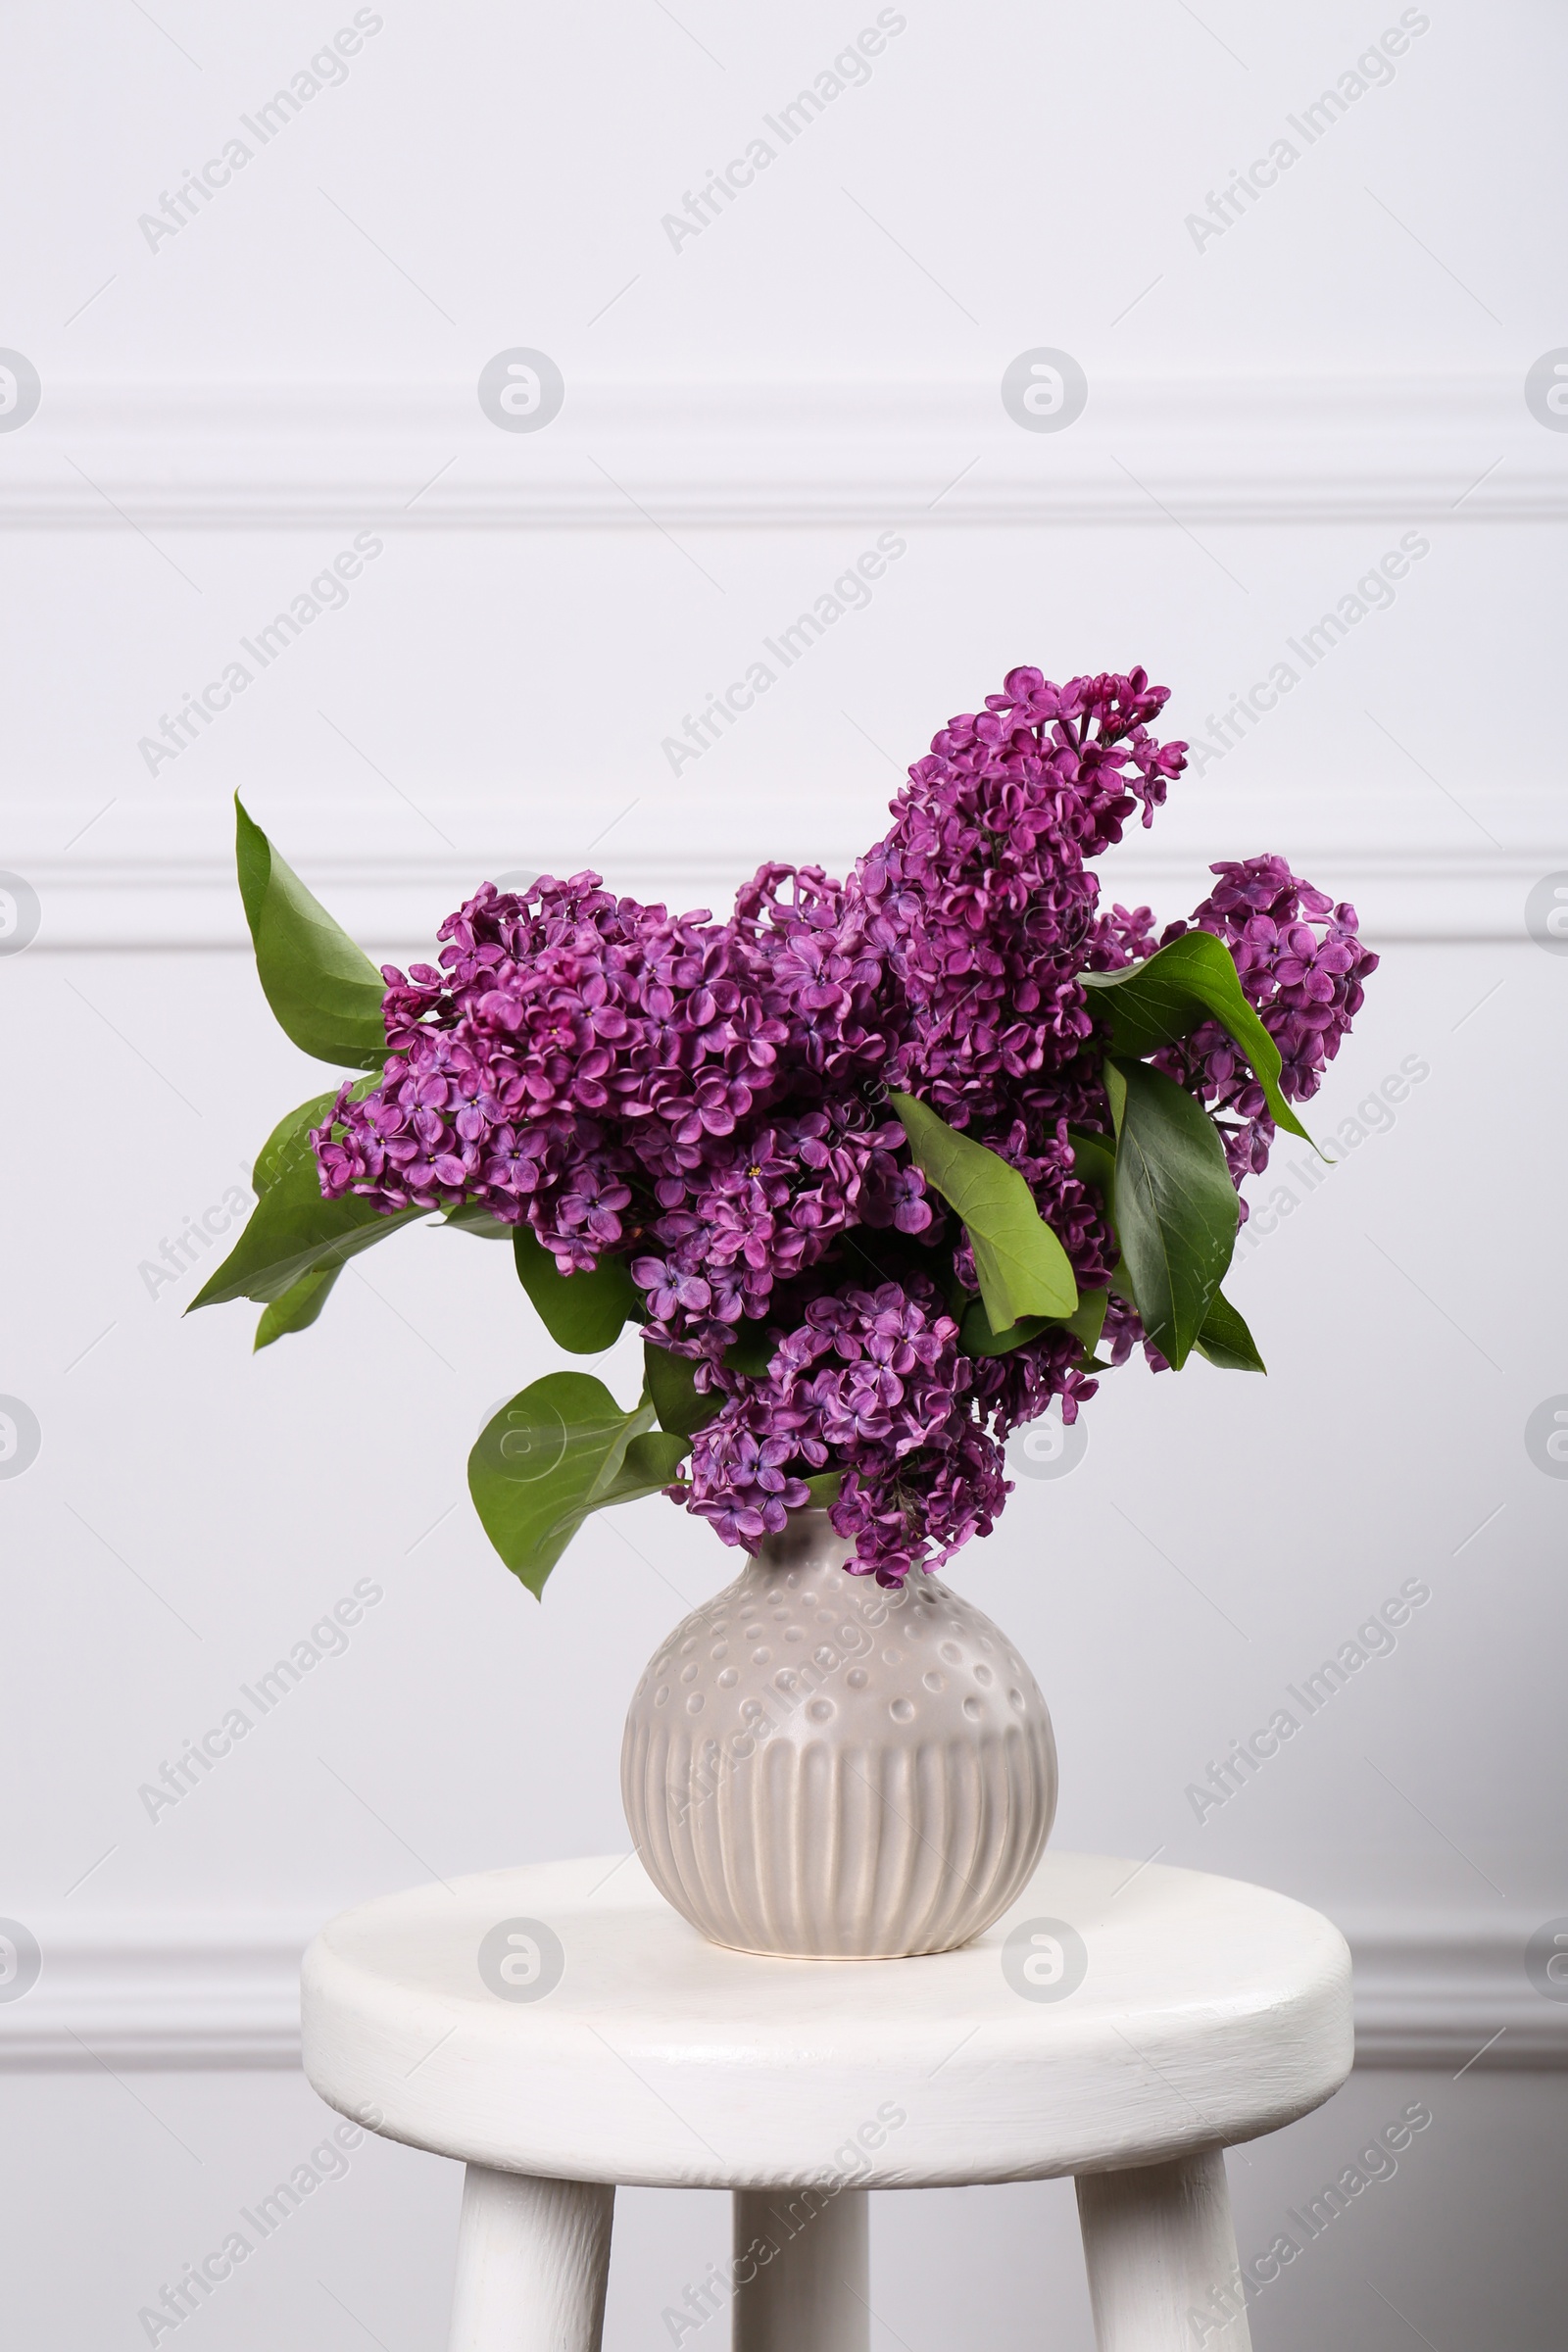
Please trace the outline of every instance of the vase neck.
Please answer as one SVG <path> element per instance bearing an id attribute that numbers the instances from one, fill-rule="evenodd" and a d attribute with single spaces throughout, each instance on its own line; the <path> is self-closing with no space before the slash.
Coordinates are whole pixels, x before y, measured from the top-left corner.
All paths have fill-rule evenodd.
<path id="1" fill-rule="evenodd" d="M 768 1578 L 782 1571 L 832 1567 L 841 1570 L 854 1551 L 853 1543 L 836 1534 L 826 1508 L 810 1506 L 789 1511 L 784 1529 L 764 1536 L 747 1573 Z"/>

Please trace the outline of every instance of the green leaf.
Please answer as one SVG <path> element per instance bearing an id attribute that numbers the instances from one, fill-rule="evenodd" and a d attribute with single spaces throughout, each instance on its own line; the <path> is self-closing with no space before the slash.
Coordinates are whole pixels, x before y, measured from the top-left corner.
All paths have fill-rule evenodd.
<path id="1" fill-rule="evenodd" d="M 959 1344 L 962 1351 L 972 1357 L 1001 1356 L 1033 1340 L 1062 1319 L 1041 1316 L 1024 1317 L 999 1331 L 993 1330 L 983 1299 L 973 1299 L 965 1310 L 960 1323 Z"/>
<path id="2" fill-rule="evenodd" d="M 736 1328 L 736 1334 L 723 1352 L 722 1361 L 729 1370 L 751 1378 L 765 1378 L 778 1342 L 768 1338 L 761 1322 L 743 1320 Z"/>
<path id="3" fill-rule="evenodd" d="M 1065 1320 L 1066 1327 L 1079 1339 L 1086 1355 L 1092 1356 L 1100 1341 L 1108 1302 L 1108 1290 L 1081 1292 L 1079 1309 Z"/>
<path id="4" fill-rule="evenodd" d="M 518 1277 L 554 1342 L 573 1353 L 600 1353 L 612 1345 L 627 1320 L 642 1320 L 646 1309 L 622 1258 L 604 1255 L 593 1271 L 562 1275 L 552 1252 L 545 1248 L 529 1225 L 521 1223 L 514 1231 L 514 1260 Z"/>
<path id="5" fill-rule="evenodd" d="M 889 1099 L 907 1135 L 914 1162 L 965 1224 L 972 1245 L 981 1291 L 992 1329 L 999 1332 L 1029 1316 L 1063 1317 L 1077 1310 L 1078 1298 L 1071 1265 L 1059 1241 L 1041 1217 L 1024 1177 L 993 1151 L 951 1128 L 927 1105 L 906 1094 L 892 1093 Z"/>
<path id="6" fill-rule="evenodd" d="M 311 1132 L 321 1125 L 338 1097 L 336 1088 L 298 1106 L 279 1121 L 259 1151 L 252 1172 L 253 1188 L 260 1197 L 303 1165 L 316 1166 L 314 1151 L 310 1141 Z M 371 1076 L 354 1084 L 351 1100 L 360 1101 L 379 1083 Z"/>
<path id="7" fill-rule="evenodd" d="M 1310 1143 L 1311 1139 L 1279 1090 L 1281 1057 L 1275 1042 L 1245 996 L 1234 959 L 1222 941 L 1204 930 L 1184 932 L 1144 961 L 1117 973 L 1079 973 L 1082 984 L 1104 999 L 1111 1025 L 1111 1051 L 1119 1057 L 1142 1058 L 1187 1036 L 1208 1016 L 1216 1019 L 1243 1053 L 1259 1083 L 1276 1125 Z"/>
<path id="8" fill-rule="evenodd" d="M 448 1228 L 471 1234 L 477 1238 L 514 1242 L 517 1227 L 497 1219 L 482 1202 L 467 1202 L 445 1212 L 444 1221 Z"/>
<path id="9" fill-rule="evenodd" d="M 318 1268 L 335 1268 L 426 1212 L 416 1207 L 385 1214 L 370 1200 L 354 1193 L 329 1202 L 321 1197 L 317 1161 L 308 1140 L 310 1128 L 320 1124 L 335 1098 L 332 1094 L 308 1102 L 279 1122 L 258 1156 L 254 1178 L 262 1195 L 233 1250 L 185 1311 L 245 1297 L 264 1302 L 279 1301 L 303 1276 Z M 368 1091 L 376 1081 L 368 1078 L 356 1092 Z"/>
<path id="10" fill-rule="evenodd" d="M 628 1414 L 598 1379 L 580 1371 L 561 1371 L 532 1382 L 494 1416 L 471 1450 L 468 1461 L 468 1488 L 485 1532 L 507 1566 L 538 1596 L 548 1576 L 587 1515 L 603 1505 L 650 1493 L 666 1481 L 675 1440 L 665 1437 L 631 1456 L 631 1445 L 649 1431 L 655 1408 L 646 1397 Z"/>
<path id="11" fill-rule="evenodd" d="M 1115 1158 L 1114 1139 L 1069 1128 L 1068 1141 L 1074 1154 L 1074 1171 L 1080 1179 L 1101 1192 L 1108 1207 L 1113 1194 Z"/>
<path id="12" fill-rule="evenodd" d="M 266 1306 L 259 1322 L 253 1346 L 253 1352 L 270 1345 L 282 1336 L 299 1332 L 311 1326 L 317 1320 L 341 1269 L 340 1264 L 320 1264 L 304 1274 L 283 1294 Z"/>
<path id="13" fill-rule="evenodd" d="M 300 881 L 245 810 L 236 794 L 236 859 L 240 890 L 254 945 L 259 978 L 274 1016 L 295 1044 L 322 1060 L 363 1069 L 379 1068 L 388 1054 L 382 1007 L 387 986 L 374 966 Z"/>
<path id="14" fill-rule="evenodd" d="M 593 1507 L 600 1508 L 639 1498 L 662 1490 L 675 1481 L 681 1464 L 691 1450 L 688 1438 L 661 1431 L 651 1431 L 631 1439 L 627 1445 L 619 1473 Z"/>
<path id="15" fill-rule="evenodd" d="M 1027 1317 L 998 1333 L 993 1331 L 982 1300 L 972 1300 L 961 1319 L 959 1341 L 962 1350 L 973 1357 L 1003 1355 L 1054 1328 L 1066 1328 L 1079 1339 L 1086 1354 L 1092 1355 L 1103 1323 L 1107 1295 L 1103 1290 L 1081 1293 L 1077 1311 L 1066 1317 Z"/>
<path id="16" fill-rule="evenodd" d="M 1244 1319 L 1236 1308 L 1217 1292 L 1195 1342 L 1198 1352 L 1219 1368 L 1266 1373 L 1266 1368 Z"/>
<path id="17" fill-rule="evenodd" d="M 829 1509 L 839 1498 L 843 1474 L 841 1470 L 828 1468 L 806 1479 L 811 1505 Z"/>
<path id="18" fill-rule="evenodd" d="M 725 1400 L 719 1393 L 698 1393 L 694 1382 L 695 1363 L 652 1342 L 644 1342 L 645 1383 L 662 1430 L 688 1439 L 719 1413 Z"/>
<path id="19" fill-rule="evenodd" d="M 1218 1131 L 1196 1099 L 1145 1063 L 1106 1060 L 1103 1076 L 1118 1135 L 1113 1205 L 1125 1272 L 1146 1333 L 1176 1369 L 1186 1362 L 1233 1254 L 1239 1207 Z"/>

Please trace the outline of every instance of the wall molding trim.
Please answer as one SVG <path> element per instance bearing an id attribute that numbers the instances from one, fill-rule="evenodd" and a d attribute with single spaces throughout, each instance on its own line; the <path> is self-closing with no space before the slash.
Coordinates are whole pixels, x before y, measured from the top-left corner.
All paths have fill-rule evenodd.
<path id="1" fill-rule="evenodd" d="M 1356 2061 L 1359 2066 L 1446 2069 L 1455 2074 L 1475 2059 L 1476 2069 L 1553 2070 L 1568 2067 L 1568 2004 L 1542 1997 L 1526 1976 L 1523 1951 L 1529 1926 L 1491 1914 L 1429 1917 L 1393 1913 L 1339 1917 L 1351 1946 L 1355 1972 Z"/>
<path id="2" fill-rule="evenodd" d="M 70 1923 L 53 1936 L 38 1926 L 43 1971 L 24 1997 L 0 2007 L 0 2071 L 288 2069 L 300 2065 L 299 1965 L 316 1924 L 285 1916 L 226 1921 L 188 1916 L 128 1922 Z"/>
<path id="3" fill-rule="evenodd" d="M 1088 408 L 1062 432 L 1024 431 L 1002 409 L 999 376 L 956 382 L 927 379 L 697 383 L 569 380 L 562 414 L 538 433 L 502 432 L 479 410 L 474 383 L 51 383 L 28 429 L 0 446 L 0 528 L 348 529 L 466 530 L 680 528 L 1256 524 L 1384 521 L 1543 523 L 1568 521 L 1568 444 L 1531 418 L 1515 376 L 1119 379 L 1092 374 Z"/>
<path id="4" fill-rule="evenodd" d="M 1544 873 L 1568 868 L 1568 834 L 1521 846 L 1432 847 L 1415 842 L 1384 849 L 1323 831 L 1321 816 L 1296 822 L 1290 795 L 1271 799 L 1267 835 L 1287 844 L 1300 870 L 1326 878 L 1358 907 L 1364 934 L 1373 945 L 1429 942 L 1522 944 L 1527 894 Z M 39 895 L 43 921 L 30 953 L 116 951 L 250 951 L 229 855 L 92 853 L 92 849 L 36 851 L 41 825 L 14 833 L 4 863 L 24 874 Z M 401 855 L 301 854 L 288 833 L 293 862 L 346 928 L 375 953 L 429 955 L 436 926 L 485 876 L 531 870 L 569 874 L 585 863 L 581 848 L 549 839 L 518 840 L 516 814 L 469 810 L 459 820 L 443 806 L 443 814 L 474 848 Z M 619 890 L 685 908 L 707 905 L 721 916 L 737 888 L 769 855 L 761 844 L 741 841 L 701 852 L 641 850 L 611 844 L 589 859 Z M 1134 832 L 1100 869 L 1102 904 L 1145 897 L 1163 911 L 1195 904 L 1209 885 L 1207 869 L 1187 848 L 1156 848 Z M 854 864 L 853 847 L 813 840 L 813 854 L 840 874 Z"/>
<path id="5" fill-rule="evenodd" d="M 315 1926 L 282 1915 L 232 1923 L 193 1918 L 92 1927 L 74 1923 L 58 1936 L 39 1934 L 45 1956 L 40 1978 L 22 2000 L 0 2006 L 0 2071 L 287 2069 L 299 2066 L 298 1964 Z M 1356 2064 L 1365 2067 L 1418 2069 L 1556 2070 L 1568 2068 L 1568 2004 L 1543 1999 L 1525 1977 L 1519 1927 L 1497 1919 L 1389 1913 L 1346 1921 L 1356 1971 Z"/>

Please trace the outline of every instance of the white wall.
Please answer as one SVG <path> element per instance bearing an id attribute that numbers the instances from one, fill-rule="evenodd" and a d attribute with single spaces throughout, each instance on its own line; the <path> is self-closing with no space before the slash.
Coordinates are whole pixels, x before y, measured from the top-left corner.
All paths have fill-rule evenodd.
<path id="1" fill-rule="evenodd" d="M 1428 2099 L 1436 2128 L 1256 2312 L 1262 2352 L 1327 2342 L 1539 2352 L 1568 2285 L 1544 2198 L 1563 2165 L 1565 2007 L 1532 1989 L 1523 1945 L 1567 1907 L 1560 1801 L 1563 1518 L 1568 1493 L 1526 1454 L 1526 1418 L 1568 1385 L 1561 1336 L 1564 959 L 1528 937 L 1526 895 L 1568 858 L 1553 715 L 1568 445 L 1526 408 L 1525 372 L 1560 341 L 1562 21 L 1543 7 L 1438 6 L 1398 61 L 1238 222 L 1198 249 L 1184 219 L 1399 19 L 1399 10 L 926 8 L 722 218 L 673 251 L 661 220 L 876 16 L 826 8 L 381 9 L 382 29 L 194 220 L 151 250 L 136 223 L 354 13 L 157 6 L 15 11 L 3 122 L 16 219 L 0 336 L 43 380 L 37 416 L 0 440 L 9 720 L 0 862 L 39 893 L 39 937 L 0 965 L 12 1138 L 0 1182 L 11 1246 L 0 1386 L 38 1415 L 40 1456 L 1 1490 L 13 1773 L 0 1909 L 39 1937 L 44 1975 L 0 2016 L 6 2218 L 17 2340 L 89 2352 L 144 2341 L 136 2309 L 318 2137 L 325 2117 L 293 2066 L 296 1954 L 323 1916 L 415 1878 L 623 1843 L 614 1766 L 625 1695 L 663 1628 L 731 1570 L 711 1537 L 656 1500 L 590 1525 L 538 1607 L 490 1556 L 463 1496 L 463 1455 L 486 1411 L 549 1360 L 498 1253 L 417 1229 L 345 1277 L 318 1330 L 253 1360 L 243 1309 L 179 1320 L 199 1274 L 150 1289 L 142 1267 L 238 1183 L 274 1115 L 319 1083 L 271 1024 L 250 969 L 228 858 L 234 788 L 372 953 L 412 956 L 482 873 L 592 861 L 637 895 L 717 906 L 763 856 L 850 861 L 933 729 L 1026 660 L 1055 674 L 1145 662 L 1189 738 L 1284 659 L 1300 682 L 1104 867 L 1110 894 L 1185 912 L 1212 858 L 1277 848 L 1360 907 L 1386 960 L 1315 1119 L 1326 1135 L 1402 1065 L 1424 1074 L 1316 1190 L 1281 1162 L 1234 1283 L 1272 1377 L 1117 1375 L 1091 1409 L 1088 1456 L 1065 1481 L 1021 1481 L 998 1535 L 955 1571 L 1026 1647 L 1054 1709 L 1064 1767 L 1058 1841 L 1263 1879 L 1329 1909 L 1356 1944 L 1366 2071 L 1320 2116 L 1231 2161 L 1244 2251 L 1410 2098 Z M 455 2168 L 376 2144 L 186 2333 L 233 2349 L 439 2342 L 455 2227 Z M 877 2201 L 877 2346 L 1089 2341 L 1067 2191 L 1061 2185 Z M 136 1789 L 364 1575 L 385 1589 L 351 1642 L 176 1809 L 149 1822 Z M 1200 1823 L 1187 1788 L 1409 1577 L 1433 1597 L 1253 1785 Z M 618 2352 L 668 2340 L 659 2313 L 725 2238 L 721 2199 L 624 2197 L 609 2337 Z M 882 581 L 714 747 L 673 772 L 662 743 L 884 532 L 904 543 Z M 150 771 L 137 744 L 364 530 L 382 544 L 352 589 L 182 753 Z M 509 346 L 549 352 L 567 395 L 545 431 L 503 434 L 478 410 L 479 369 Z M 1003 368 L 1038 345 L 1078 358 L 1090 403 L 1063 433 L 1024 433 L 1000 403 Z M 1287 649 L 1410 532 L 1428 551 L 1310 672 Z"/>

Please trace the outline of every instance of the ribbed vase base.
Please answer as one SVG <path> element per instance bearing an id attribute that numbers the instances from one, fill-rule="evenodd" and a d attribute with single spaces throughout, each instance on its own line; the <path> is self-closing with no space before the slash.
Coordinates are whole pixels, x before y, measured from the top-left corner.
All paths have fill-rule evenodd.
<path id="1" fill-rule="evenodd" d="M 758 1955 L 833 1960 L 913 1957 L 956 1948 L 981 1934 L 1022 1890 L 1047 1840 L 1056 1802 L 1056 1763 L 1049 1714 L 1033 1676 L 1003 1634 L 970 1602 L 925 1575 L 896 1592 L 843 1571 L 851 1547 L 835 1535 L 824 1511 L 796 1511 L 731 1586 L 692 1613 L 658 1650 L 627 1714 L 621 1770 L 623 1802 L 637 1852 L 662 1894 L 711 1942 Z"/>

